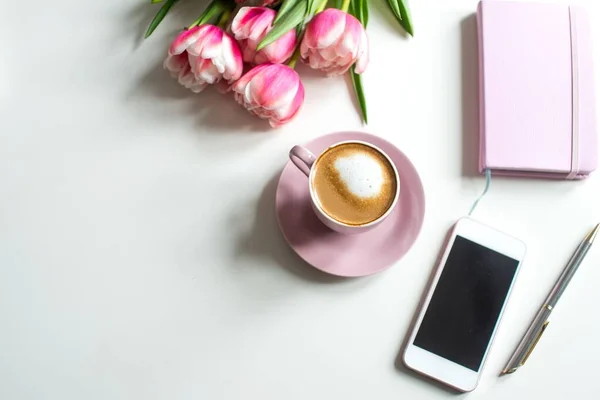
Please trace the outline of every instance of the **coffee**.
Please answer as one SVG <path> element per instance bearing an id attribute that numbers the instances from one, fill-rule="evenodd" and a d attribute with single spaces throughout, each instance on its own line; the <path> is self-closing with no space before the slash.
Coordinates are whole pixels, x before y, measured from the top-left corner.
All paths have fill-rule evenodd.
<path id="1" fill-rule="evenodd" d="M 322 211 L 335 220 L 344 224 L 356 226 L 364 225 L 376 220 L 386 213 L 394 202 L 398 184 L 394 167 L 386 157 L 374 148 L 360 143 L 343 143 L 326 151 L 319 157 L 314 166 L 314 176 L 311 184 Z"/>

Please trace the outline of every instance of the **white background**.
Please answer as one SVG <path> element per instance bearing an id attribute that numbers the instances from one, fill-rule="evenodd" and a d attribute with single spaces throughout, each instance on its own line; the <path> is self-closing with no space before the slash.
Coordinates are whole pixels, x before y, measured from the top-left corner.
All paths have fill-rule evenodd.
<path id="1" fill-rule="evenodd" d="M 204 2 L 187 0 L 177 6 L 149 40 L 140 39 L 157 8 L 144 0 L 2 1 L 0 26 L 0 398 L 4 400 L 181 399 L 434 399 L 455 397 L 450 391 L 406 371 L 396 360 L 446 232 L 457 218 L 465 214 L 483 187 L 483 179 L 473 173 L 476 165 L 477 92 L 475 0 L 411 0 L 416 36 L 408 40 L 396 26 L 382 0 L 372 0 L 370 28 L 372 62 L 364 76 L 371 124 L 362 127 L 344 79 L 327 79 L 300 66 L 307 97 L 298 119 L 276 131 L 240 108 L 231 98 L 209 90 L 196 97 L 179 86 L 161 69 L 167 46 L 178 30 L 202 12 Z M 480 385 L 470 398 L 590 398 L 597 386 L 600 318 L 600 246 L 593 248 L 556 309 L 546 333 L 526 366 L 510 377 L 496 377 L 580 239 L 600 218 L 600 174 L 582 182 L 494 179 L 491 190 L 476 212 L 476 217 L 527 242 L 529 252 L 510 301 Z M 365 279 L 332 279 L 300 261 L 280 237 L 273 212 L 275 181 L 291 146 L 329 132 L 362 129 L 385 137 L 409 155 L 422 177 L 428 205 L 422 233 L 411 251 L 387 272 Z M 600 10 L 595 0 L 589 0 L 590 11 L 596 43 L 600 43 Z M 595 54 L 596 71 L 600 73 L 600 53 Z"/>

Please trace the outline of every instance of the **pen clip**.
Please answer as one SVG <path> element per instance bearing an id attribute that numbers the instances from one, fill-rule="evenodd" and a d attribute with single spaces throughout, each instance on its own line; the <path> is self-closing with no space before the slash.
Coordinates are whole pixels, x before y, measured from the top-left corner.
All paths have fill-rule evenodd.
<path id="1" fill-rule="evenodd" d="M 549 323 L 549 321 L 546 321 L 542 326 L 536 338 L 527 352 L 525 356 L 519 366 L 523 366 L 530 356 L 536 346 Z"/>

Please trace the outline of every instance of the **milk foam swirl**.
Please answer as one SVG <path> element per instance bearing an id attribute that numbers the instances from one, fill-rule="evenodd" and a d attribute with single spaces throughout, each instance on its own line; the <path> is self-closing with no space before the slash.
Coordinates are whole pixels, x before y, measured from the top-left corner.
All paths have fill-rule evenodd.
<path id="1" fill-rule="evenodd" d="M 342 181 L 351 193 L 360 198 L 368 198 L 375 197 L 380 195 L 385 181 L 384 172 L 381 166 L 381 162 L 371 155 L 367 153 L 358 153 L 346 156 L 342 156 L 335 160 L 334 165 Z"/>

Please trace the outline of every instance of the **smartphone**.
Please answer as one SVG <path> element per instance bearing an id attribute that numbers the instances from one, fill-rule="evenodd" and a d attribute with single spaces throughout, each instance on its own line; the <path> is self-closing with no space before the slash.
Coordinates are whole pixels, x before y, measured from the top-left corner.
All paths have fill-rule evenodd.
<path id="1" fill-rule="evenodd" d="M 421 308 L 418 314 L 403 354 L 403 362 L 409 368 L 463 392 L 469 392 L 477 387 L 485 362 L 512 288 L 525 255 L 526 247 L 522 241 L 469 218 L 463 218 L 454 225 Z"/>

